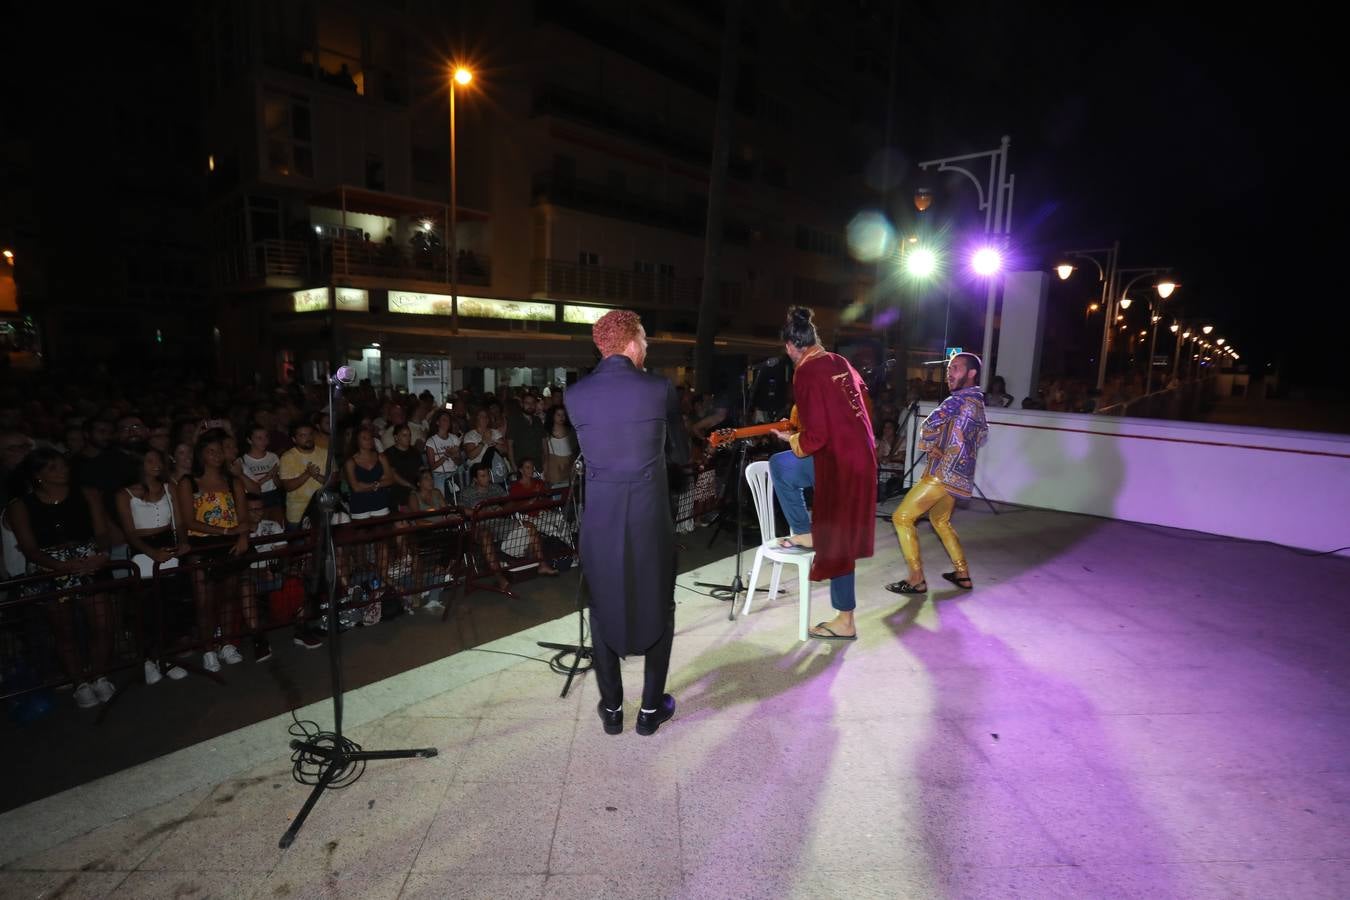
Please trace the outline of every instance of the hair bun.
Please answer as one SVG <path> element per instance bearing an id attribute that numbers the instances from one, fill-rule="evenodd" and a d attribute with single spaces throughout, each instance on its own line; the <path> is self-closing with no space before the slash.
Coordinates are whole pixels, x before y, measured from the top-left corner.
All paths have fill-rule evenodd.
<path id="1" fill-rule="evenodd" d="M 807 307 L 794 307 L 791 311 L 791 317 L 794 321 L 804 325 L 811 322 L 813 315 L 812 311 Z"/>

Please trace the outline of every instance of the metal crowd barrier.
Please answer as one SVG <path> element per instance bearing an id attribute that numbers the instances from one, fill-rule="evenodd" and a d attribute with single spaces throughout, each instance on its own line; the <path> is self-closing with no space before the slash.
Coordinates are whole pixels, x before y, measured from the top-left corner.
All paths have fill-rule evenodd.
<path id="1" fill-rule="evenodd" d="M 507 497 L 484 500 L 465 512 L 467 527 L 463 553 L 465 594 L 481 589 L 516 596 L 500 580 L 511 574 L 533 570 L 546 562 L 558 569 L 568 568 L 576 554 L 579 523 L 569 488 L 558 488 L 529 498 Z"/>

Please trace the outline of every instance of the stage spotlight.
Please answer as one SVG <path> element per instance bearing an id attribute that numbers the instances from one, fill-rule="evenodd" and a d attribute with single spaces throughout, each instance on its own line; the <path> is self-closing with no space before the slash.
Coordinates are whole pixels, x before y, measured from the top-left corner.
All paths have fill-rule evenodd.
<path id="1" fill-rule="evenodd" d="M 910 276 L 921 279 L 929 278 L 937 271 L 938 261 L 936 253 L 925 247 L 918 247 L 907 254 L 905 260 L 905 269 Z"/>
<path id="2" fill-rule="evenodd" d="M 1002 259 L 999 251 L 991 247 L 983 247 L 976 251 L 972 259 L 972 267 L 977 274 L 988 277 L 995 274 L 1001 269 Z"/>

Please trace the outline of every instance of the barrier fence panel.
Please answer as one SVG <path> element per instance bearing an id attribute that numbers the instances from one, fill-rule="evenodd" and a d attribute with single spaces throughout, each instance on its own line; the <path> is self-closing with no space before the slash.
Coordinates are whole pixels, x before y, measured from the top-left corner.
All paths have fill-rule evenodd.
<path id="1" fill-rule="evenodd" d="M 131 563 L 117 562 L 87 576 L 56 576 L 45 574 L 21 577 L 0 583 L 0 699 L 9 699 L 66 684 L 90 683 L 121 670 L 142 665 L 149 623 L 146 619 L 143 587 Z"/>
<path id="2" fill-rule="evenodd" d="M 563 489 L 529 498 L 507 497 L 484 500 L 465 512 L 468 524 L 464 553 L 466 594 L 479 588 L 511 595 L 507 573 L 527 572 L 546 567 L 556 569 L 569 567 L 576 552 L 576 539 L 579 523 L 570 499 L 570 489 Z"/>

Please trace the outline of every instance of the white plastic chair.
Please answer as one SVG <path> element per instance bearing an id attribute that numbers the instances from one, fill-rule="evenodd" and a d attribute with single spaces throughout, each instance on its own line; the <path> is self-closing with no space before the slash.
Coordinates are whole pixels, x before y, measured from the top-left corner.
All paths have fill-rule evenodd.
<path id="1" fill-rule="evenodd" d="M 775 533 L 775 522 L 772 484 L 768 461 L 755 461 L 746 467 L 745 476 L 752 493 L 761 534 L 764 540 L 757 550 L 749 579 L 743 614 L 748 614 L 763 561 L 767 559 L 773 564 L 768 597 L 772 599 L 776 597 L 784 563 L 798 567 L 799 597 L 799 640 L 807 641 L 810 613 L 810 584 L 809 573 L 815 552 L 785 551 L 778 548 L 778 538 Z"/>

